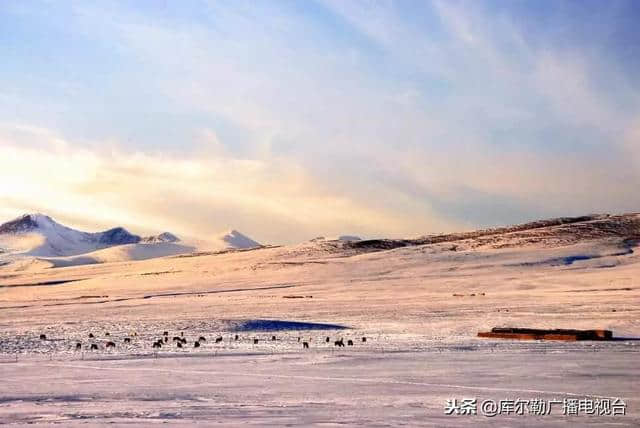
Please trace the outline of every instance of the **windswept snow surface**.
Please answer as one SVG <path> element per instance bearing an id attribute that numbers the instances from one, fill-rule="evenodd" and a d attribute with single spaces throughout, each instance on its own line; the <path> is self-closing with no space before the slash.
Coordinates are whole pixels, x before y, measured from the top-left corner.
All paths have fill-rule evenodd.
<path id="1" fill-rule="evenodd" d="M 377 240 L 350 242 L 320 240 L 292 246 L 212 253 L 188 253 L 159 258 L 48 269 L 36 265 L 24 270 L 0 269 L 0 423 L 80 425 L 127 424 L 185 426 L 189 425 L 322 426 L 636 426 L 640 425 L 640 283 L 640 218 L 632 215 L 567 223 L 549 222 L 535 229 L 513 228 L 494 234 L 465 234 L 431 237 L 431 242 L 416 243 L 409 240 Z M 482 415 L 450 416 L 444 414 L 446 401 L 467 398 L 483 400 L 624 400 L 626 415 L 566 416 L 558 403 L 547 416 L 504 414 L 490 418 Z M 607 342 L 547 342 L 479 339 L 476 332 L 498 327 L 609 329 L 622 340 Z M 158 350 L 151 345 L 168 331 L 168 343 Z M 179 349 L 172 338 L 184 334 L 188 344 Z M 354 341 L 354 346 L 335 347 L 334 340 Z M 197 349 L 192 344 L 202 336 L 206 338 Z M 105 348 L 108 341 L 114 341 L 115 349 Z"/>

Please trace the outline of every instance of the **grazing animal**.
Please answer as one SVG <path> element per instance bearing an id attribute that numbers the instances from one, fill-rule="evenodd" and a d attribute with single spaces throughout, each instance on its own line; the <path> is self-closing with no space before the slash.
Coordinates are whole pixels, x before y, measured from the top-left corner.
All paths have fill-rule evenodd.
<path id="1" fill-rule="evenodd" d="M 168 336 L 168 331 L 164 331 L 163 336 Z"/>
<path id="2" fill-rule="evenodd" d="M 90 350 L 98 350 L 98 345 L 96 344 L 91 344 L 90 346 Z"/>
<path id="3" fill-rule="evenodd" d="M 108 332 L 106 332 L 105 336 L 110 336 L 110 333 Z"/>
<path id="4" fill-rule="evenodd" d="M 200 347 L 200 343 L 197 341 L 195 342 L 194 343 L 194 348 L 196 348 Z"/>
<path id="5" fill-rule="evenodd" d="M 366 342 L 367 338 L 366 340 L 366 337 L 362 337 L 362 341 L 363 343 Z"/>
<path id="6" fill-rule="evenodd" d="M 200 342 L 206 341 L 206 338 L 202 336 L 200 336 L 198 340 Z"/>
<path id="7" fill-rule="evenodd" d="M 157 341 L 153 343 L 153 348 L 160 348 L 162 347 L 162 343 L 159 341 Z"/>
<path id="8" fill-rule="evenodd" d="M 175 341 L 181 341 L 181 337 L 175 336 L 174 336 L 172 340 Z"/>
<path id="9" fill-rule="evenodd" d="M 186 338 L 182 338 L 181 340 L 182 344 L 186 344 L 187 343 L 187 339 Z"/>
<path id="10" fill-rule="evenodd" d="M 303 341 L 303 349 L 308 348 L 309 348 L 309 343 L 305 341 L 304 343 Z"/>
<path id="11" fill-rule="evenodd" d="M 127 337 L 125 338 L 124 339 L 124 343 L 130 343 L 131 341 L 131 339 Z"/>
<path id="12" fill-rule="evenodd" d="M 219 337 L 217 337 L 215 341 L 215 343 L 219 343 L 223 341 L 223 337 L 221 336 Z"/>
<path id="13" fill-rule="evenodd" d="M 342 347 L 346 346 L 344 344 L 343 339 L 339 339 L 341 340 L 338 340 L 334 342 L 334 346 Z"/>
<path id="14" fill-rule="evenodd" d="M 234 339 L 235 341 L 239 340 L 239 336 L 240 335 L 236 334 Z"/>
<path id="15" fill-rule="evenodd" d="M 81 343 L 78 342 L 76 345 L 75 349 L 77 350 L 81 350 L 82 346 Z"/>
<path id="16" fill-rule="evenodd" d="M 177 347 L 180 348 L 182 348 L 182 342 L 180 341 L 177 342 Z"/>
<path id="17" fill-rule="evenodd" d="M 271 339 L 272 341 L 276 341 L 276 337 L 274 334 Z"/>
<path id="18" fill-rule="evenodd" d="M 168 338 L 166 335 L 164 338 L 164 343 L 167 343 L 168 342 Z"/>
<path id="19" fill-rule="evenodd" d="M 181 332 L 181 337 L 183 337 L 184 336 L 184 332 Z"/>
<path id="20" fill-rule="evenodd" d="M 40 334 L 39 338 L 42 340 L 46 340 L 46 335 L 44 334 Z"/>
<path id="21" fill-rule="evenodd" d="M 354 344 L 352 340 L 350 338 L 347 343 L 348 346 L 353 346 Z"/>
<path id="22" fill-rule="evenodd" d="M 89 333 L 89 337 L 88 335 L 89 338 L 94 338 L 94 337 L 93 333 Z"/>
<path id="23" fill-rule="evenodd" d="M 329 343 L 330 341 L 330 337 L 326 337 L 326 343 Z"/>
<path id="24" fill-rule="evenodd" d="M 110 341 L 106 343 L 106 348 L 111 348 L 109 347 L 115 348 L 116 346 L 114 342 Z"/>
<path id="25" fill-rule="evenodd" d="M 253 341 L 254 344 L 258 344 L 259 340 L 260 339 L 255 338 Z"/>

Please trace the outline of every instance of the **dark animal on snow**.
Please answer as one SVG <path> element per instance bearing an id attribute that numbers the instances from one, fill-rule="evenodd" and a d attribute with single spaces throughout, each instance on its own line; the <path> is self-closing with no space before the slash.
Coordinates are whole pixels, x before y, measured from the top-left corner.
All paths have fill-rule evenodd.
<path id="1" fill-rule="evenodd" d="M 181 337 L 175 336 L 174 336 L 172 340 L 175 341 L 181 341 Z"/>
<path id="2" fill-rule="evenodd" d="M 366 340 L 366 337 L 362 337 L 362 341 L 363 343 L 366 342 L 367 338 Z"/>
<path id="3" fill-rule="evenodd" d="M 187 340 L 186 338 L 182 338 L 181 340 L 182 344 L 187 344 Z"/>
<path id="4" fill-rule="evenodd" d="M 198 340 L 200 342 L 206 341 L 206 338 L 202 336 L 200 336 Z"/>
<path id="5" fill-rule="evenodd" d="M 89 333 L 89 337 L 88 335 L 89 338 L 94 338 L 94 337 L 93 333 Z"/>
<path id="6" fill-rule="evenodd" d="M 90 346 L 90 350 L 98 350 L 98 345 L 96 344 L 91 344 Z"/>
<path id="7" fill-rule="evenodd" d="M 236 334 L 234 338 L 235 341 L 239 340 L 239 335 Z"/>
<path id="8" fill-rule="evenodd" d="M 276 337 L 274 334 L 271 339 L 273 341 L 277 340 L 276 339 Z"/>
<path id="9" fill-rule="evenodd" d="M 114 342 L 110 341 L 106 343 L 106 348 L 111 348 L 109 347 L 115 348 L 116 346 Z"/>
<path id="10" fill-rule="evenodd" d="M 329 343 L 330 341 L 330 337 L 326 337 L 326 343 Z"/>
<path id="11" fill-rule="evenodd" d="M 181 337 L 183 337 L 184 336 L 184 332 L 181 332 Z"/>
<path id="12" fill-rule="evenodd" d="M 182 348 L 182 343 L 183 342 L 179 341 L 176 343 L 178 348 Z"/>
<path id="13" fill-rule="evenodd" d="M 162 343 L 159 341 L 157 341 L 153 343 L 153 348 L 160 348 L 162 347 Z"/>
<path id="14" fill-rule="evenodd" d="M 254 339 L 253 342 L 254 344 L 258 344 L 259 340 L 260 339 Z"/>
<path id="15" fill-rule="evenodd" d="M 168 331 L 164 331 L 163 336 L 168 336 Z"/>
<path id="16" fill-rule="evenodd" d="M 200 347 L 200 343 L 197 341 L 195 342 L 194 343 L 194 348 L 196 348 Z"/>
<path id="17" fill-rule="evenodd" d="M 342 347 L 346 346 L 344 344 L 343 339 L 339 339 L 341 340 L 338 340 L 334 342 L 334 346 Z"/>
<path id="18" fill-rule="evenodd" d="M 164 338 L 164 343 L 167 343 L 168 342 L 168 338 L 166 335 Z"/>
<path id="19" fill-rule="evenodd" d="M 131 339 L 127 337 L 128 338 L 124 338 L 124 343 L 130 343 L 131 341 Z"/>
<path id="20" fill-rule="evenodd" d="M 303 349 L 308 348 L 309 348 L 309 343 L 307 342 L 303 342 Z"/>
<path id="21" fill-rule="evenodd" d="M 347 345 L 349 346 L 353 346 L 354 344 L 352 340 L 348 340 Z"/>
<path id="22" fill-rule="evenodd" d="M 81 343 L 78 342 L 76 345 L 75 349 L 77 350 L 81 350 L 82 346 Z"/>
<path id="23" fill-rule="evenodd" d="M 217 337 L 215 341 L 215 343 L 219 343 L 223 341 L 223 337 L 221 336 L 219 337 Z"/>
<path id="24" fill-rule="evenodd" d="M 42 340 L 46 340 L 46 335 L 44 334 L 40 334 L 39 338 Z"/>
<path id="25" fill-rule="evenodd" d="M 297 341 L 300 342 L 301 340 L 300 336 L 299 338 L 298 336 Z"/>
<path id="26" fill-rule="evenodd" d="M 110 334 L 111 333 L 107 332 L 106 331 L 105 336 L 110 336 Z"/>

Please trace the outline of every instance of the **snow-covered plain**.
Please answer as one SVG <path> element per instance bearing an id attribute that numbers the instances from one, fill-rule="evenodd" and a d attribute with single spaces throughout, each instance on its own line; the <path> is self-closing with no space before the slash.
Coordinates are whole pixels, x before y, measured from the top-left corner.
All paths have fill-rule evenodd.
<path id="1" fill-rule="evenodd" d="M 476 235 L 465 235 L 387 249 L 398 243 L 355 241 L 316 241 L 292 246 L 212 253 L 195 253 L 145 260 L 62 267 L 7 265 L 0 272 L 0 423 L 81 425 L 107 423 L 236 425 L 401 426 L 549 425 L 638 426 L 640 422 L 640 340 L 640 275 L 639 220 L 638 215 Z M 446 399 L 471 398 L 496 400 L 515 399 L 621 398 L 627 405 L 626 416 L 563 416 L 559 406 L 549 416 L 445 416 Z M 495 326 L 578 328 L 606 328 L 627 339 L 611 342 L 525 342 L 478 339 L 475 334 Z M 151 344 L 169 331 L 169 342 L 158 351 Z M 183 333 L 188 343 L 179 349 L 172 338 Z M 332 343 L 340 337 L 355 343 L 339 349 Z M 192 345 L 201 335 L 208 339 L 197 349 Z M 105 349 L 106 341 L 115 341 L 116 349 Z M 100 346 L 98 351 L 87 350 L 91 342 Z"/>

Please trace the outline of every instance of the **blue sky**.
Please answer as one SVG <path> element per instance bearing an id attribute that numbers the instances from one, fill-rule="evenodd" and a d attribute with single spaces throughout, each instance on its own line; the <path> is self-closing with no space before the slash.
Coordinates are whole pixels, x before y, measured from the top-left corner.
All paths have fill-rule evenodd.
<path id="1" fill-rule="evenodd" d="M 75 225 L 93 229 L 118 223 L 144 232 L 165 229 L 184 234 L 202 235 L 233 227 L 263 242 L 293 242 L 319 235 L 353 233 L 369 236 L 408 236 L 510 223 L 551 216 L 640 210 L 640 95 L 638 77 L 640 66 L 640 3 L 633 1 L 319 1 L 270 1 L 100 2 L 0 1 L 0 166 L 4 175 L 0 189 L 0 215 L 6 219 L 25 211 L 44 211 Z"/>

